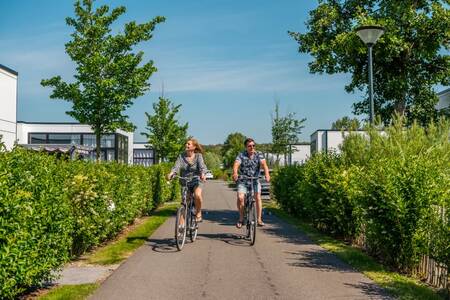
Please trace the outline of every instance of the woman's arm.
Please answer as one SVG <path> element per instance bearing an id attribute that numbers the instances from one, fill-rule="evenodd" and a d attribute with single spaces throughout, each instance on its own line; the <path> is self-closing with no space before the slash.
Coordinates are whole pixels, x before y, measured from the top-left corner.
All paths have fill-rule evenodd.
<path id="1" fill-rule="evenodd" d="M 198 158 L 199 165 L 200 169 L 200 177 L 203 182 L 206 178 L 205 179 L 205 175 L 207 168 L 207 167 L 204 161 L 203 157 L 201 153 L 199 153 Z"/>
<path id="2" fill-rule="evenodd" d="M 181 168 L 183 163 L 183 160 L 180 154 L 177 159 L 174 166 L 171 170 L 172 171 L 168 174 L 168 178 L 171 179 L 171 178 L 174 174 L 178 174 Z"/>

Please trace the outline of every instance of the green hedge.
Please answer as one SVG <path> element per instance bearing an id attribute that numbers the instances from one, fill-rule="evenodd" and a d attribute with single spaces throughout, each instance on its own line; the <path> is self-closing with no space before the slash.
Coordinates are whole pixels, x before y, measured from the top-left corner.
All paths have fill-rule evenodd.
<path id="1" fill-rule="evenodd" d="M 103 163 L 99 164 L 80 161 L 67 161 L 43 154 L 31 152 L 17 148 L 10 152 L 0 152 L 0 298 L 12 298 L 34 286 L 38 286 L 52 277 L 53 271 L 59 268 L 72 257 L 80 255 L 89 249 L 117 235 L 124 227 L 133 222 L 135 218 L 148 213 L 162 202 L 179 196 L 177 185 L 166 185 L 164 176 L 168 171 L 168 165 L 159 165 L 148 168 L 112 163 Z"/>
<path id="2" fill-rule="evenodd" d="M 385 130 L 385 135 L 372 128 L 366 137 L 354 134 L 345 139 L 340 154 L 316 154 L 304 165 L 287 167 L 279 170 L 272 181 L 274 196 L 283 208 L 298 216 L 308 220 L 319 229 L 353 241 L 363 238 L 364 244 L 369 252 L 391 266 L 404 271 L 411 271 L 417 264 L 422 255 L 427 255 L 448 266 L 450 262 L 450 142 L 450 123 L 443 120 L 424 129 L 415 124 L 405 129 L 400 119 L 395 124 Z"/>

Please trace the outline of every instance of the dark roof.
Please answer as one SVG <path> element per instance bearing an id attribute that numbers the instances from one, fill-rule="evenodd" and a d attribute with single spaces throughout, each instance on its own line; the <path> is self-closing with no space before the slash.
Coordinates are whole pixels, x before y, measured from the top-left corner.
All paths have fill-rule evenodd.
<path id="1" fill-rule="evenodd" d="M 5 66 L 1 64 L 0 65 L 0 69 L 1 69 L 12 74 L 16 76 L 18 76 L 18 72 Z"/>
<path id="2" fill-rule="evenodd" d="M 84 124 L 77 122 L 37 122 L 21 121 L 17 121 L 17 123 L 30 124 L 53 124 L 70 125 L 87 125 L 89 124 Z"/>
<path id="3" fill-rule="evenodd" d="M 442 95 L 447 93 L 450 92 L 450 88 L 448 88 L 442 91 L 437 93 L 437 95 Z"/>

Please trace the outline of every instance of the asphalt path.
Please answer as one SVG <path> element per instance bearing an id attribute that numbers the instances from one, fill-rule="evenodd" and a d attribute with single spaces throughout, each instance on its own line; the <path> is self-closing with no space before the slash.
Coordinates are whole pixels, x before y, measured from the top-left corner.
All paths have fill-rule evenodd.
<path id="1" fill-rule="evenodd" d="M 145 245 L 140 248 L 105 281 L 90 299 L 390 299 L 386 292 L 362 274 L 356 271 L 333 255 L 312 242 L 301 232 L 292 226 L 272 215 L 264 215 L 266 227 L 258 227 L 255 246 L 251 246 L 247 240 L 243 238 L 243 231 L 234 227 L 237 217 L 235 192 L 222 181 L 208 181 L 204 187 L 204 221 L 200 225 L 198 239 L 193 243 L 188 241 L 181 252 L 177 251 L 174 241 L 174 217 L 169 219 L 149 238 Z"/>

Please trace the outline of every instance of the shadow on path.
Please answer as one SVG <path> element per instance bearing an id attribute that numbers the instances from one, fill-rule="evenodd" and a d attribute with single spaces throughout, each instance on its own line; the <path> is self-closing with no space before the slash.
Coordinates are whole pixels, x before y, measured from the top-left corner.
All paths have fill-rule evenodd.
<path id="1" fill-rule="evenodd" d="M 152 250 L 156 252 L 167 253 L 178 252 L 178 250 L 175 244 L 174 238 L 166 238 L 164 239 L 149 239 L 147 245 L 152 248 Z"/>

